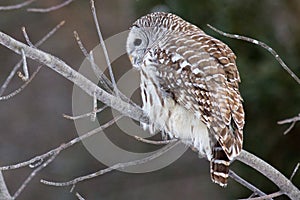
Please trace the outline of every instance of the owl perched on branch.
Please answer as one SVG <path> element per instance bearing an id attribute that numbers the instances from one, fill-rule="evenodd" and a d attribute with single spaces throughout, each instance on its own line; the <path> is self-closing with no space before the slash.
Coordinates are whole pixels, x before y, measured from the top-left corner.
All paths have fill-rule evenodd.
<path id="1" fill-rule="evenodd" d="M 143 104 L 142 110 L 149 116 L 150 124 L 143 124 L 152 133 L 159 130 L 165 133 L 171 138 L 177 138 L 197 151 L 201 157 L 206 157 L 210 162 L 211 180 L 221 186 L 227 186 L 229 166 L 236 156 L 241 152 L 243 139 L 244 113 L 239 87 L 240 78 L 235 61 L 236 56 L 228 46 L 220 41 L 206 34 L 202 30 L 173 14 L 159 12 L 149 14 L 138 19 L 131 28 L 127 41 L 127 52 L 133 67 L 139 70 L 141 75 L 141 93 Z"/>

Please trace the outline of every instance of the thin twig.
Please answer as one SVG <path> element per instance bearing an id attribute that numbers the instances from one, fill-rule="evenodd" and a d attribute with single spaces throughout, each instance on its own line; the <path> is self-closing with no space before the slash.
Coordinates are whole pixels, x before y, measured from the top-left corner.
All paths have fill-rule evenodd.
<path id="1" fill-rule="evenodd" d="M 108 92 L 112 94 L 113 92 L 113 87 L 111 83 L 100 69 L 98 65 L 95 63 L 94 58 L 92 51 L 89 53 L 88 53 L 81 40 L 78 33 L 75 30 L 74 32 L 74 36 L 80 49 L 85 57 L 88 59 L 94 72 L 94 73 L 100 82 L 101 86 Z"/>
<path id="2" fill-rule="evenodd" d="M 7 87 L 14 76 L 21 66 L 22 62 L 22 60 L 20 61 L 15 65 L 13 69 L 10 73 L 8 77 L 7 77 L 5 81 L 2 85 L 0 89 L 0 96 L 4 93 Z"/>
<path id="3" fill-rule="evenodd" d="M 89 55 L 81 40 L 77 31 L 73 31 L 73 34 L 80 49 L 85 57 L 88 57 Z"/>
<path id="4" fill-rule="evenodd" d="M 93 99 L 93 106 L 91 114 L 91 121 L 95 121 L 96 120 L 97 108 L 97 98 L 95 93 L 94 92 Z"/>
<path id="5" fill-rule="evenodd" d="M 178 141 L 178 139 L 176 138 L 168 140 L 157 141 L 145 139 L 141 137 L 137 136 L 133 136 L 135 139 L 141 142 L 149 144 L 159 145 L 163 145 L 171 143 Z"/>
<path id="6" fill-rule="evenodd" d="M 298 188 L 288 179 L 285 176 L 272 166 L 256 156 L 244 150 L 242 150 L 238 157 L 236 159 L 246 164 L 252 168 L 256 170 L 266 177 L 279 187 L 280 191 L 281 191 L 292 199 L 294 200 L 298 200 L 300 195 L 300 192 Z"/>
<path id="7" fill-rule="evenodd" d="M 40 170 L 44 168 L 55 159 L 56 156 L 62 151 L 84 139 L 91 136 L 108 127 L 114 123 L 123 116 L 119 116 L 103 125 L 98 128 L 91 131 L 68 142 L 44 154 L 31 159 L 22 163 L 20 163 L 13 165 L 8 166 L 0 167 L 0 171 L 3 170 L 14 169 L 34 164 L 34 167 L 37 167 L 27 178 L 13 196 L 13 200 L 14 199 L 19 196 L 19 195 L 24 189 L 27 185 Z M 44 159 L 50 156 L 46 162 L 43 162 Z"/>
<path id="8" fill-rule="evenodd" d="M 65 20 L 62 21 L 58 24 L 51 30 L 40 40 L 33 46 L 38 47 L 42 44 L 51 36 L 60 28 L 65 24 Z"/>
<path id="9" fill-rule="evenodd" d="M 289 128 L 285 130 L 283 134 L 286 135 L 287 134 L 292 130 L 296 123 L 296 121 L 293 121 L 289 127 Z"/>
<path id="10" fill-rule="evenodd" d="M 93 70 L 100 83 L 100 86 L 104 88 L 103 89 L 111 94 L 113 93 L 113 89 L 114 89 L 113 85 L 111 82 L 105 75 L 101 70 L 94 60 L 94 56 L 92 52 L 88 53 L 81 40 L 78 33 L 75 30 L 74 32 L 74 36 L 80 49 L 85 57 L 87 58 L 90 63 Z M 118 91 L 121 99 L 126 102 L 129 103 L 134 106 L 137 106 L 134 102 L 122 93 L 119 91 Z"/>
<path id="11" fill-rule="evenodd" d="M 87 57 L 91 65 L 92 70 L 93 68 L 94 73 L 97 77 L 100 82 L 100 86 L 101 86 L 107 91 L 112 94 L 113 94 L 113 87 L 109 79 L 105 76 L 103 72 L 96 63 L 94 59 L 94 56 L 92 51 L 91 50 Z"/>
<path id="12" fill-rule="evenodd" d="M 27 11 L 30 12 L 37 12 L 44 13 L 54 11 L 59 9 L 65 6 L 66 6 L 76 0 L 67 0 L 62 3 L 61 4 L 46 8 L 28 8 Z"/>
<path id="13" fill-rule="evenodd" d="M 112 84 L 113 84 L 114 91 L 117 97 L 119 96 L 119 94 L 118 90 L 114 76 L 112 69 L 110 60 L 108 54 L 107 49 L 105 45 L 105 43 L 103 39 L 102 35 L 98 21 L 98 20 L 94 3 L 94 0 L 90 0 L 92 13 L 93 14 L 93 18 L 95 23 L 98 35 L 100 42 L 101 45 L 103 50 L 106 62 L 107 63 L 110 76 Z"/>
<path id="14" fill-rule="evenodd" d="M 245 199 L 239 199 L 242 200 L 264 200 L 274 198 L 282 195 L 284 194 L 280 191 L 276 191 L 278 192 L 275 192 L 271 194 L 258 197 L 253 197 Z"/>
<path id="15" fill-rule="evenodd" d="M 7 200 L 12 200 L 12 197 L 9 192 L 6 185 L 1 169 L 0 172 L 0 199 Z"/>
<path id="16" fill-rule="evenodd" d="M 241 177 L 231 170 L 229 172 L 229 176 L 234 180 L 250 190 L 253 191 L 254 194 L 261 196 L 265 196 L 266 194 L 247 181 L 245 180 Z"/>
<path id="17" fill-rule="evenodd" d="M 22 60 L 23 64 L 22 67 L 23 65 L 23 69 L 24 75 L 20 72 L 19 71 L 18 75 L 23 81 L 27 81 L 29 78 L 29 74 L 28 69 L 26 56 L 24 50 L 25 49 L 21 49 Z"/>
<path id="18" fill-rule="evenodd" d="M 89 51 L 91 52 L 89 53 L 87 58 L 89 59 L 91 66 L 98 79 L 102 79 L 103 71 L 101 70 L 100 69 L 96 63 L 94 59 L 93 51 Z M 105 81 L 105 85 L 107 85 L 108 87 L 110 92 L 113 93 L 113 90 L 110 89 L 112 88 L 108 86 L 108 84 L 106 84 L 105 80 L 104 83 Z"/>
<path id="19" fill-rule="evenodd" d="M 87 175 L 78 177 L 70 181 L 64 182 L 56 182 L 44 180 L 42 178 L 41 183 L 48 185 L 59 187 L 61 187 L 73 185 L 77 184 L 79 182 L 85 181 L 85 180 L 93 178 L 104 174 L 117 169 L 124 168 L 131 166 L 135 166 L 138 165 L 143 164 L 152 160 L 159 157 L 160 156 L 171 149 L 175 146 L 181 142 L 179 141 L 178 141 L 174 143 L 163 147 L 150 156 L 146 157 L 142 159 L 132 161 L 124 163 L 119 163 L 112 166 Z"/>
<path id="20" fill-rule="evenodd" d="M 232 38 L 240 40 L 243 40 L 252 43 L 256 45 L 258 45 L 264 48 L 272 54 L 279 63 L 284 69 L 285 70 L 291 75 L 298 84 L 300 84 L 300 79 L 294 73 L 284 62 L 280 57 L 277 52 L 270 47 L 266 44 L 262 42 L 252 38 L 239 35 L 235 34 L 232 34 L 226 33 L 208 24 L 207 26 L 218 33 L 226 37 Z"/>
<path id="21" fill-rule="evenodd" d="M 6 79 L 4 83 L 2 85 L 0 89 L 0 96 L 2 96 L 10 82 L 14 76 L 15 74 L 21 66 L 22 62 L 22 60 L 20 60 L 14 67 L 12 71 L 11 71 L 9 75 Z M 39 47 L 42 44 L 51 36 L 62 26 L 64 25 L 65 21 L 62 21 L 49 32 L 40 40 L 35 44 L 35 47 Z"/>
<path id="22" fill-rule="evenodd" d="M 62 150 L 61 148 L 57 148 L 56 150 L 50 158 L 48 158 L 48 160 L 31 172 L 29 176 L 26 179 L 15 193 L 13 196 L 13 199 L 16 199 L 28 184 L 35 176 L 38 172 L 44 168 L 53 161 L 60 152 Z"/>
<path id="23" fill-rule="evenodd" d="M 248 199 L 256 196 L 257 194 L 256 193 L 252 193 L 248 198 Z"/>
<path id="24" fill-rule="evenodd" d="M 86 113 L 82 115 L 76 116 L 72 116 L 64 114 L 63 115 L 64 118 L 72 120 L 75 120 L 91 116 L 92 114 L 92 112 L 88 112 L 90 113 Z M 103 106 L 103 107 L 96 110 L 95 113 L 99 113 L 101 112 L 109 106 L 104 105 L 106 106 Z"/>
<path id="25" fill-rule="evenodd" d="M 290 180 L 291 182 L 293 178 L 297 172 L 299 168 L 300 164 L 300 163 L 297 163 L 297 164 L 294 170 L 293 171 L 293 172 L 290 178 Z"/>
<path id="26" fill-rule="evenodd" d="M 34 78 L 41 68 L 43 66 L 38 66 L 38 68 L 34 71 L 29 79 L 20 87 L 11 93 L 7 95 L 3 96 L 0 96 L 0 101 L 5 100 L 7 100 L 13 97 L 18 94 L 26 88 L 27 85 L 28 87 L 28 85 Z"/>
<path id="27" fill-rule="evenodd" d="M 284 131 L 284 135 L 285 135 L 290 132 L 295 125 L 297 121 L 300 121 L 300 112 L 298 115 L 292 118 L 287 119 L 276 122 L 281 125 L 282 124 L 291 123 L 291 124 L 288 129 Z"/>
<path id="28" fill-rule="evenodd" d="M 0 11 L 5 11 L 19 9 L 24 7 L 34 2 L 35 1 L 37 0 L 28 0 L 23 2 L 22 3 L 8 6 L 0 6 Z"/>
<path id="29" fill-rule="evenodd" d="M 282 120 L 277 122 L 279 124 L 283 124 L 290 123 L 296 121 L 300 121 L 300 112 L 297 116 L 290 118 Z"/>
<path id="30" fill-rule="evenodd" d="M 74 190 L 76 186 L 77 185 L 72 185 L 71 190 L 70 188 L 70 192 L 71 194 Z"/>
<path id="31" fill-rule="evenodd" d="M 29 46 L 34 47 L 34 46 L 30 40 L 25 28 L 26 27 L 22 27 L 22 30 L 21 28 L 24 37 L 26 41 Z"/>
<path id="32" fill-rule="evenodd" d="M 119 116 L 118 116 L 101 126 L 78 137 L 77 137 L 62 145 L 43 154 L 30 159 L 30 160 L 23 162 L 11 165 L 0 167 L 0 171 L 16 169 L 27 166 L 34 163 L 39 163 L 41 164 L 44 163 L 39 161 L 44 160 L 47 158 L 55 154 L 55 152 L 64 150 L 81 141 L 95 134 L 104 129 L 105 129 L 113 124 L 117 121 L 123 116 L 121 115 Z"/>
<path id="33" fill-rule="evenodd" d="M 77 191 L 76 193 L 76 197 L 80 200 L 85 200 Z"/>

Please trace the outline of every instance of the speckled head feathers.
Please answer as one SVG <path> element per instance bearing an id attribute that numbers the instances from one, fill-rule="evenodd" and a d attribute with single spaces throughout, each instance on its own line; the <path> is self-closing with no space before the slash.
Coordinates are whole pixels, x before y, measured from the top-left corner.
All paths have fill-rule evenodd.
<path id="1" fill-rule="evenodd" d="M 174 14 L 170 13 L 159 12 L 155 12 L 146 15 L 140 18 L 136 21 L 134 22 L 133 26 L 142 27 L 146 28 L 149 27 L 156 27 L 165 28 L 172 31 L 181 31 L 185 32 L 188 31 L 199 32 L 203 33 L 203 31 L 201 30 L 196 26 L 184 20 L 178 16 Z"/>

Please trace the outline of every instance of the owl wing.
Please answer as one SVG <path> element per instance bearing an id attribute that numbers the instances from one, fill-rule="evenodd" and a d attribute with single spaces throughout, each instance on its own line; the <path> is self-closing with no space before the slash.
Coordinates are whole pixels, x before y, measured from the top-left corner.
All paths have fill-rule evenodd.
<path id="1" fill-rule="evenodd" d="M 176 102 L 192 112 L 205 123 L 209 130 L 216 138 L 230 160 L 237 156 L 241 150 L 243 137 L 242 131 L 244 124 L 244 113 L 242 105 L 242 99 L 239 93 L 238 86 L 240 79 L 235 60 L 235 55 L 228 46 L 220 41 L 205 34 L 183 34 L 175 37 L 170 37 L 168 41 L 164 41 L 164 43 L 156 46 L 148 51 L 156 62 L 157 74 L 161 89 L 172 97 Z"/>

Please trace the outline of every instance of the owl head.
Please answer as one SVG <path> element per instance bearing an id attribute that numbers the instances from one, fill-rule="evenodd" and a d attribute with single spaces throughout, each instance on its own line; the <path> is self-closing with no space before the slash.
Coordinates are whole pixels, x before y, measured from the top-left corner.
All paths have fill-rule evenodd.
<path id="1" fill-rule="evenodd" d="M 204 32 L 194 25 L 187 22 L 181 18 L 173 14 L 169 13 L 159 12 L 154 12 L 156 13 L 151 13 L 140 18 L 135 22 L 131 28 L 127 41 L 127 52 L 133 66 L 138 69 L 141 65 L 144 57 L 148 49 L 153 48 L 161 43 L 167 42 L 170 35 L 174 35 L 179 36 L 181 32 L 190 32 L 202 34 Z"/>
<path id="2" fill-rule="evenodd" d="M 149 38 L 147 32 L 149 33 L 149 29 L 148 31 L 143 28 L 133 25 L 131 29 L 128 36 L 127 41 L 126 47 L 127 53 L 131 62 L 133 66 L 134 67 L 138 69 L 141 65 L 143 58 L 148 48 L 149 44 Z"/>

